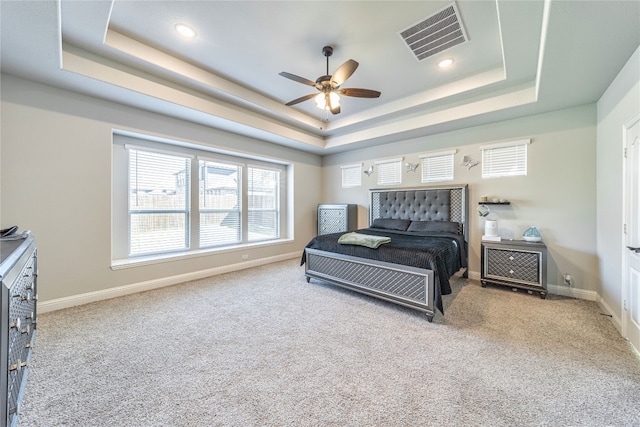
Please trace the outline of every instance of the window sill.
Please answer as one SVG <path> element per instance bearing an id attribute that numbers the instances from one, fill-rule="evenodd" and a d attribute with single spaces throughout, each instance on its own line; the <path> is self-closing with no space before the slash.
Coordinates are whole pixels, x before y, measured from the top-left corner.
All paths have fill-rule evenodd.
<path id="1" fill-rule="evenodd" d="M 110 267 L 113 271 L 150 265 L 183 260 L 214 255 L 216 254 L 243 251 L 256 248 L 280 245 L 293 242 L 293 239 L 280 239 L 263 242 L 259 242 L 233 246 L 227 246 L 219 248 L 211 248 L 178 253 L 149 255 L 132 258 L 112 260 Z"/>

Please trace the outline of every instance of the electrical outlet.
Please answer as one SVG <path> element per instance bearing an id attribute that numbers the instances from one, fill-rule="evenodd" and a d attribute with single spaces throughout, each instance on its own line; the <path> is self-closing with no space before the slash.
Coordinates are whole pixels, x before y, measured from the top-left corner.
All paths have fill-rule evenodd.
<path id="1" fill-rule="evenodd" d="M 242 260 L 248 260 L 249 258 L 248 254 L 243 254 L 242 256 Z"/>
<path id="2" fill-rule="evenodd" d="M 564 281 L 564 285 L 571 287 L 573 284 L 573 277 L 569 274 L 564 274 L 563 277 Z"/>

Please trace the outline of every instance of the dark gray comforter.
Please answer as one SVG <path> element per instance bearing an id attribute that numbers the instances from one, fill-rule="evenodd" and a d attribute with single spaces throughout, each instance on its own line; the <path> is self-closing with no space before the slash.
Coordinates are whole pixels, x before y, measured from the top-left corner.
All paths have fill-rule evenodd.
<path id="1" fill-rule="evenodd" d="M 336 233 L 317 236 L 310 241 L 306 247 L 358 257 L 405 265 L 434 271 L 434 304 L 443 313 L 441 296 L 451 293 L 449 278 L 462 268 L 467 268 L 466 244 L 463 236 L 455 234 L 441 233 L 407 232 L 368 228 L 358 230 L 357 233 L 390 237 L 391 241 L 375 249 L 354 245 L 343 245 L 338 243 L 338 239 L 343 233 Z M 301 266 L 306 262 L 306 253 L 302 253 Z"/>

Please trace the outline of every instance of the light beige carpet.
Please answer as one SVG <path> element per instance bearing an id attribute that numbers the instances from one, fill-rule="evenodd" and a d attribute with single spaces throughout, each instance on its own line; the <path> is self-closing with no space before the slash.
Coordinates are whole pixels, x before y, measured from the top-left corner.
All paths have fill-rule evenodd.
<path id="1" fill-rule="evenodd" d="M 303 270 L 295 260 L 41 315 L 31 368 L 21 411 L 20 426 L 463 426 L 640 426 L 640 360 L 595 303 L 550 295 L 548 299 L 495 287 L 482 288 L 477 281 L 454 280 L 454 295 L 445 296 L 445 316 L 438 314 L 431 324 L 419 313 L 314 280 L 307 285 Z"/>

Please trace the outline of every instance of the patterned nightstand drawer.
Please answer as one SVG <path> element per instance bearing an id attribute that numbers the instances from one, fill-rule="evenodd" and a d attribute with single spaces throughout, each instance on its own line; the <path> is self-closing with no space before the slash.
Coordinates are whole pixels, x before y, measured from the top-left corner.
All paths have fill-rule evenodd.
<path id="1" fill-rule="evenodd" d="M 540 273 L 539 268 L 532 266 L 506 265 L 492 264 L 488 264 L 486 273 L 484 277 L 512 281 L 516 282 L 538 286 L 541 286 L 540 279 Z"/>
<path id="2" fill-rule="evenodd" d="M 512 265 L 521 266 L 538 267 L 540 259 L 538 253 L 532 252 L 515 251 L 511 250 L 493 249 L 492 247 L 491 252 L 491 257 L 494 264 Z"/>

